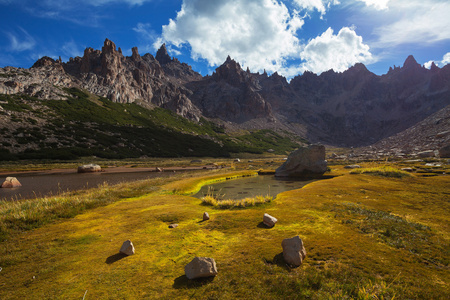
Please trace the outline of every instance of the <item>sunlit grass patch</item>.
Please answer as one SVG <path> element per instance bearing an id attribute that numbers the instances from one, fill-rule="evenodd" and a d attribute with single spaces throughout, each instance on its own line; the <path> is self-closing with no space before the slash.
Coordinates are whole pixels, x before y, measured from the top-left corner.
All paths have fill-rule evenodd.
<path id="1" fill-rule="evenodd" d="M 268 203 L 272 201 L 273 197 L 268 195 L 264 196 L 248 197 L 243 199 L 235 200 L 227 199 L 221 200 L 207 195 L 201 199 L 203 203 L 201 204 L 214 206 L 222 209 L 233 208 L 243 208 Z"/>
<path id="2" fill-rule="evenodd" d="M 71 192 L 56 196 L 33 199 L 27 199 L 16 201 L 0 201 L 0 242 L 8 238 L 9 235 L 37 228 L 60 219 L 71 218 L 89 209 L 110 204 L 119 200 L 147 194 L 156 191 L 158 187 L 165 179 L 157 178 L 159 179 L 143 180 L 130 183 L 124 183 L 113 185 L 104 184 L 95 189 L 85 191 Z"/>
<path id="3" fill-rule="evenodd" d="M 352 203 L 334 204 L 331 211 L 335 212 L 335 217 L 341 220 L 342 224 L 349 226 L 354 229 L 358 230 L 359 233 L 373 235 L 389 246 L 399 249 L 404 249 L 417 256 L 422 260 L 426 262 L 441 266 L 448 266 L 450 254 L 449 245 L 441 238 L 436 235 L 428 226 L 418 223 L 409 221 L 401 217 L 385 211 L 369 209 L 357 204 Z"/>
<path id="4" fill-rule="evenodd" d="M 400 170 L 393 167 L 387 166 L 379 166 L 381 167 L 365 168 L 359 169 L 355 169 L 350 172 L 350 174 L 366 174 L 379 176 L 386 177 L 400 178 L 407 177 L 411 177 L 413 176 L 409 173 L 405 171 Z"/>

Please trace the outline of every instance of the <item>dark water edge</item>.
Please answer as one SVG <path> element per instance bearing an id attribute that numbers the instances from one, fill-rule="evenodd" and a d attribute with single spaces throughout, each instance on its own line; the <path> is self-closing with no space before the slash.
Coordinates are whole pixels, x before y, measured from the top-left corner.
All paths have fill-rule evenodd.
<path id="1" fill-rule="evenodd" d="M 200 191 L 193 196 L 197 198 L 201 198 L 208 194 L 212 194 L 217 199 L 222 199 L 239 200 L 247 197 L 264 196 L 269 195 L 275 198 L 279 193 L 300 188 L 312 182 L 317 181 L 317 179 L 311 180 L 298 180 L 290 178 L 280 178 L 270 175 L 258 175 L 260 176 L 255 176 L 229 180 L 209 185 L 203 186 Z"/>
<path id="2" fill-rule="evenodd" d="M 124 182 L 149 179 L 159 177 L 171 177 L 176 173 L 170 172 L 156 172 L 146 171 L 144 172 L 131 172 L 109 173 L 102 172 L 92 173 L 80 173 L 42 174 L 21 174 L 14 175 L 23 186 L 15 188 L 0 188 L 0 200 L 13 201 L 23 199 L 32 199 L 41 197 L 57 195 L 64 192 L 95 188 L 105 183 L 112 185 Z M 4 181 L 6 177 L 0 179 L 0 181 Z"/>

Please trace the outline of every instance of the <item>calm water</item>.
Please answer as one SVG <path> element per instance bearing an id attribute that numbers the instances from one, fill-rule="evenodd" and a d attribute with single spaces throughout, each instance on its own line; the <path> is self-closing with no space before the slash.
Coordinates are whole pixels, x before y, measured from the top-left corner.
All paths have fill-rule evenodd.
<path id="1" fill-rule="evenodd" d="M 270 195 L 274 197 L 280 193 L 286 191 L 300 188 L 316 180 L 303 181 L 297 180 L 276 178 L 276 177 L 269 175 L 262 175 L 260 176 L 246 177 L 244 178 L 228 180 L 226 181 L 204 186 L 202 188 L 194 197 L 200 198 L 212 193 L 213 193 L 216 199 L 242 199 L 248 197 L 252 197 L 260 195 Z"/>
<path id="2" fill-rule="evenodd" d="M 0 199 L 11 200 L 33 198 L 45 196 L 56 195 L 62 192 L 79 190 L 89 188 L 94 188 L 104 183 L 113 184 L 158 177 L 166 177 L 173 176 L 174 173 L 168 172 L 141 172 L 119 173 L 106 173 L 102 172 L 94 173 L 75 173 L 49 174 L 30 174 L 14 175 L 22 185 L 22 187 L 12 188 L 0 188 Z M 6 176 L 0 178 L 2 182 L 5 180 Z"/>

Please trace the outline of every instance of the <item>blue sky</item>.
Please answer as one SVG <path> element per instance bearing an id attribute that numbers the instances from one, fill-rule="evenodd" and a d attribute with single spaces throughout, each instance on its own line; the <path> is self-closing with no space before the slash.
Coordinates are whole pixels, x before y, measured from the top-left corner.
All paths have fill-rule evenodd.
<path id="1" fill-rule="evenodd" d="M 369 70 L 379 75 L 386 73 L 391 65 L 401 66 L 408 55 L 412 54 L 419 63 L 429 67 L 432 60 L 440 67 L 450 62 L 450 0 L 77 0 L 0 0 L 0 67 L 11 66 L 28 68 L 39 58 L 45 55 L 67 61 L 70 57 L 81 56 L 86 47 L 101 48 L 106 37 L 111 40 L 127 55 L 131 55 L 131 48 L 137 46 L 140 54 L 150 53 L 154 55 L 162 43 L 166 43 L 169 53 L 204 75 L 209 74 L 226 60 L 228 55 L 253 72 L 276 72 L 289 78 L 308 70 L 318 74 L 331 69 L 341 72 L 358 62 L 364 63 Z"/>

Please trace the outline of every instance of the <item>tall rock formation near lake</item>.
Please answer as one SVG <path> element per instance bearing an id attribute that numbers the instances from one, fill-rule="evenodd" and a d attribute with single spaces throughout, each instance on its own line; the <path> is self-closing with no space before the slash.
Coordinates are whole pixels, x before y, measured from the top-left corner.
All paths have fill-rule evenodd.
<path id="1" fill-rule="evenodd" d="M 450 65 L 440 68 L 433 64 L 430 70 L 419 65 L 411 55 L 407 58 L 402 67 L 391 68 L 387 74 L 380 76 L 373 74 L 362 64 L 357 64 L 340 74 L 330 70 L 319 75 L 309 72 L 296 76 L 289 82 L 277 73 L 271 75 L 255 73 L 242 69 L 240 65 L 230 57 L 210 75 L 202 76 L 188 65 L 170 57 L 164 44 L 157 52 L 155 57 L 151 54 L 140 55 L 136 47 L 132 48 L 132 56 L 126 57 L 112 41 L 106 39 L 101 50 L 86 48 L 83 57 L 71 58 L 67 63 L 47 57 L 40 58 L 29 70 L 7 67 L 0 69 L 0 93 L 7 94 L 25 93 L 43 99 L 55 99 L 64 100 L 67 95 L 63 88 L 77 87 L 115 102 L 134 103 L 151 108 L 156 106 L 169 109 L 184 117 L 198 122 L 203 117 L 219 122 L 228 128 L 253 129 L 274 128 L 295 133 L 311 141 L 340 146 L 357 146 L 370 145 L 407 129 L 450 104 Z"/>

